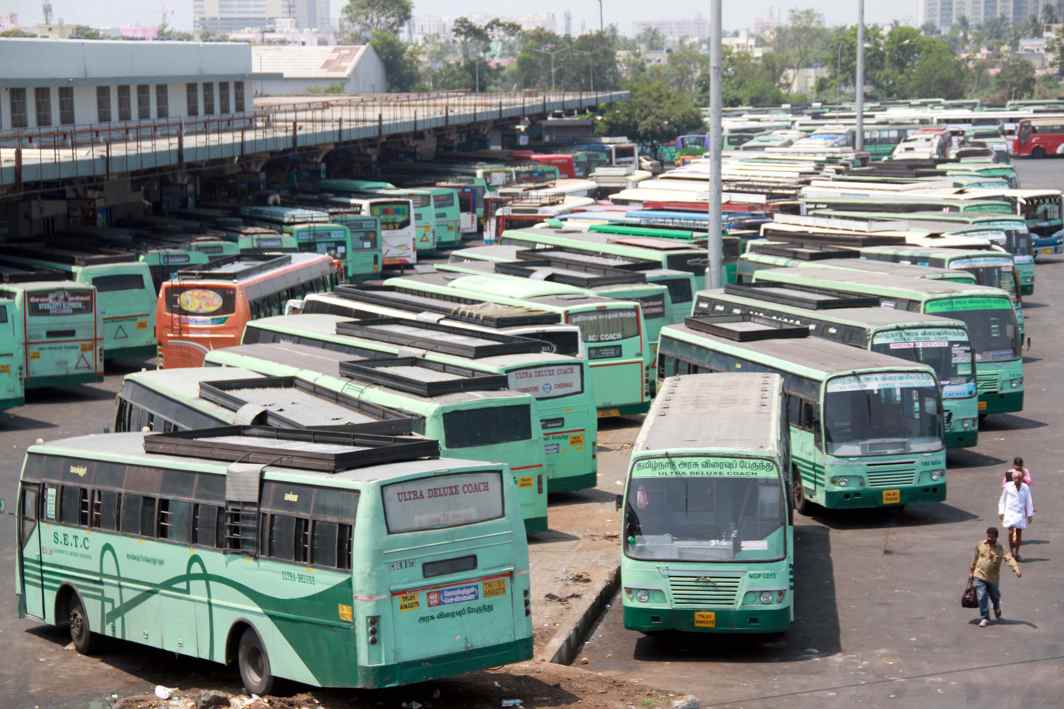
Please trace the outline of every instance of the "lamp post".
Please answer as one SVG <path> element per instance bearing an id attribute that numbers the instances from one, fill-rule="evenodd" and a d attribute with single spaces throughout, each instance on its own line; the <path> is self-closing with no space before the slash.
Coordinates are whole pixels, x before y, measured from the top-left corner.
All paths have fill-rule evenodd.
<path id="1" fill-rule="evenodd" d="M 710 176 L 709 193 L 707 202 L 709 226 L 708 241 L 708 271 L 706 280 L 710 287 L 715 289 L 722 287 L 722 221 L 721 217 L 722 189 L 721 173 L 722 169 L 722 81 L 721 58 L 722 15 L 722 0 L 711 0 L 710 73 Z"/>
<path id="2" fill-rule="evenodd" d="M 858 15 L 856 73 L 856 111 L 857 115 L 856 128 L 857 132 L 855 146 L 857 151 L 864 151 L 864 90 L 865 86 L 864 73 L 865 31 L 864 23 L 865 15 L 865 0 L 858 0 Z"/>

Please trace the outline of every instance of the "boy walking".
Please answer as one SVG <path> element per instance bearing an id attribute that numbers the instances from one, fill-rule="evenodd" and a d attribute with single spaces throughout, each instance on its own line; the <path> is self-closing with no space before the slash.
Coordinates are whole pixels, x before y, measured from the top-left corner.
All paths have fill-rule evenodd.
<path id="1" fill-rule="evenodd" d="M 1006 560 L 1018 578 L 1023 576 L 1017 561 L 998 544 L 998 528 L 989 526 L 986 531 L 986 538 L 977 544 L 969 575 L 974 577 L 978 596 L 981 619 L 978 627 L 987 627 L 989 623 L 989 605 L 992 604 L 996 619 L 1002 618 L 999 583 L 1001 563 Z"/>

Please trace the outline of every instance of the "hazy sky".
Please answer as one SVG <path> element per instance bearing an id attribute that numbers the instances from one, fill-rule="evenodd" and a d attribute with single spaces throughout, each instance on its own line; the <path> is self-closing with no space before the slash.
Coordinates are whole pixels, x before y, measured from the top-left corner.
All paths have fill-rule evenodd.
<path id="1" fill-rule="evenodd" d="M 171 24 L 179 28 L 191 28 L 192 0 L 51 0 L 56 18 L 67 22 L 111 26 L 134 23 L 158 24 L 164 5 L 171 14 Z M 583 20 L 591 29 L 598 24 L 598 0 L 540 0 L 533 4 L 508 0 L 414 0 L 416 13 L 455 17 L 464 13 L 494 13 L 513 16 L 535 13 L 556 12 L 561 23 L 562 13 L 568 8 L 574 13 L 574 31 L 579 31 Z M 854 22 L 856 17 L 857 0 L 724 0 L 724 26 L 729 29 L 747 26 L 755 17 L 768 15 L 774 7 L 784 15 L 791 8 L 817 8 L 832 23 Z M 666 5 L 667 9 L 650 10 L 645 0 L 605 0 L 606 23 L 616 23 L 623 33 L 630 33 L 633 21 L 650 17 L 671 18 L 708 14 L 709 1 L 674 0 Z M 878 22 L 896 19 L 917 22 L 919 0 L 899 0 L 893 2 L 866 0 L 868 22 Z M 20 22 L 29 23 L 41 21 L 41 0 L 0 0 L 0 16 L 18 12 Z M 332 0 L 334 16 L 346 0 Z"/>

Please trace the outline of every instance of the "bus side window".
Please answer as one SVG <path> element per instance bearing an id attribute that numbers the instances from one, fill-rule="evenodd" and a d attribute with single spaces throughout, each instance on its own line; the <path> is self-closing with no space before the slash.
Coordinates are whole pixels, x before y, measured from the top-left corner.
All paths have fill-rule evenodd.
<path id="1" fill-rule="evenodd" d="M 192 543 L 204 546 L 216 548 L 220 546 L 221 535 L 220 530 L 223 517 L 220 506 L 198 503 L 194 505 L 192 526 L 193 532 Z"/>
<path id="2" fill-rule="evenodd" d="M 141 508 L 142 496 L 135 494 L 125 493 L 122 497 L 120 512 L 120 526 L 122 532 L 132 534 L 140 534 Z"/>
<path id="3" fill-rule="evenodd" d="M 92 494 L 92 506 L 91 527 L 101 529 L 114 530 L 118 529 L 119 510 L 118 512 L 119 493 L 108 490 L 94 490 Z"/>
<path id="4" fill-rule="evenodd" d="M 88 489 L 81 487 L 66 485 L 62 487 L 60 507 L 60 522 L 73 525 L 89 526 L 89 504 Z"/>
<path id="5" fill-rule="evenodd" d="M 168 539 L 176 542 L 187 543 L 191 540 L 192 503 L 180 500 L 159 499 L 158 537 L 162 539 Z"/>

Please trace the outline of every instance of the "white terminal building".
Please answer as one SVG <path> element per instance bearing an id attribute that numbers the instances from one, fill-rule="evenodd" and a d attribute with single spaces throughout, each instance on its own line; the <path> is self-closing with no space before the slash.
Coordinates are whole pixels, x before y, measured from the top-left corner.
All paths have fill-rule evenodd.
<path id="1" fill-rule="evenodd" d="M 251 47 L 245 44 L 213 43 L 95 41 L 3 38 L 0 44 L 0 130 L 61 128 L 78 125 L 119 125 L 166 120 L 242 114 L 253 110 Z"/>

